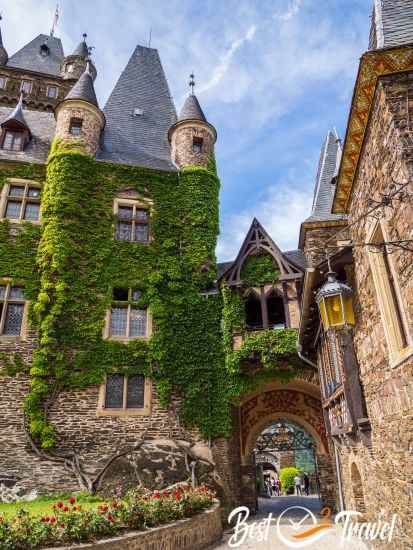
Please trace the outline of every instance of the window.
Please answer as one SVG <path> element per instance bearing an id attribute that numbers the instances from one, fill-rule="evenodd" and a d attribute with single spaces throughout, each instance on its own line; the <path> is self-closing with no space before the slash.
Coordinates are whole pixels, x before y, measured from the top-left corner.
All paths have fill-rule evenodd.
<path id="1" fill-rule="evenodd" d="M 245 303 L 246 321 L 247 327 L 251 329 L 262 328 L 263 326 L 263 319 L 262 315 L 261 302 L 259 298 L 252 292 L 248 297 Z"/>
<path id="2" fill-rule="evenodd" d="M 192 151 L 195 153 L 200 153 L 202 152 L 203 142 L 203 138 L 197 137 L 193 137 Z"/>
<path id="3" fill-rule="evenodd" d="M 246 324 L 248 329 L 283 329 L 287 326 L 286 321 L 284 303 L 283 298 L 274 290 L 270 291 L 269 295 L 265 295 L 264 290 L 260 288 L 260 295 L 258 295 L 254 292 L 251 292 L 248 296 L 245 302 Z"/>
<path id="4" fill-rule="evenodd" d="M 130 339 L 146 337 L 148 334 L 148 316 L 146 307 L 141 307 L 139 303 L 141 296 L 141 291 L 133 289 L 113 288 L 113 301 L 110 313 L 108 336 L 111 338 Z"/>
<path id="5" fill-rule="evenodd" d="M 78 136 L 81 134 L 82 128 L 82 119 L 74 118 L 73 117 L 70 121 L 69 133 L 73 135 Z"/>
<path id="6" fill-rule="evenodd" d="M 67 63 L 66 66 L 66 71 L 70 73 L 74 71 L 74 64 L 72 63 Z"/>
<path id="7" fill-rule="evenodd" d="M 149 224 L 150 218 L 148 209 L 142 207 L 138 204 L 130 203 L 128 204 L 116 203 L 115 206 L 117 217 L 115 237 L 116 240 L 136 242 L 147 243 L 149 240 Z"/>
<path id="8" fill-rule="evenodd" d="M 392 364 L 396 363 L 406 355 L 409 351 L 407 333 L 405 328 L 402 310 L 400 300 L 398 293 L 398 286 L 393 274 L 390 257 L 386 246 L 372 248 L 369 254 L 373 277 L 385 332 L 386 338 L 390 353 L 390 359 Z M 373 232 L 370 243 L 382 243 L 386 240 L 384 236 L 381 224 L 378 223 Z"/>
<path id="9" fill-rule="evenodd" d="M 28 183 L 26 184 L 17 184 L 11 183 L 6 189 L 6 196 L 4 210 L 4 217 L 13 220 L 39 221 L 40 213 L 40 187 Z"/>
<path id="10" fill-rule="evenodd" d="M 2 284 L 4 285 L 0 285 L 0 335 L 5 336 L 20 336 L 21 332 L 24 310 L 25 304 L 25 300 L 23 292 L 21 288 Z"/>
<path id="11" fill-rule="evenodd" d="M 0 76 L 0 89 L 3 89 L 4 90 L 6 86 L 6 78 L 2 76 Z"/>
<path id="12" fill-rule="evenodd" d="M 56 86 L 48 86 L 47 89 L 47 97 L 50 98 L 54 99 L 57 98 L 57 92 L 58 90 Z"/>
<path id="13" fill-rule="evenodd" d="M 5 130 L 2 146 L 3 150 L 16 151 L 21 151 L 23 148 L 24 139 L 23 141 L 23 132 L 19 131 Z"/>
<path id="14" fill-rule="evenodd" d="M 270 328 L 277 329 L 282 329 L 286 327 L 285 311 L 283 298 L 276 293 L 275 292 L 271 292 L 266 300 L 268 316 L 268 323 Z"/>
<path id="15" fill-rule="evenodd" d="M 99 416 L 105 416 L 150 415 L 151 391 L 151 383 L 149 379 L 142 375 L 138 375 L 126 376 L 120 373 L 106 375 L 105 383 L 101 386 L 97 414 Z"/>
<path id="16" fill-rule="evenodd" d="M 105 408 L 110 409 L 136 409 L 143 408 L 145 403 L 145 379 L 143 375 L 138 375 L 127 377 L 121 374 L 107 375 L 105 393 Z"/>
<path id="17" fill-rule="evenodd" d="M 21 83 L 21 91 L 27 94 L 30 94 L 32 89 L 32 81 L 28 80 L 23 80 Z"/>

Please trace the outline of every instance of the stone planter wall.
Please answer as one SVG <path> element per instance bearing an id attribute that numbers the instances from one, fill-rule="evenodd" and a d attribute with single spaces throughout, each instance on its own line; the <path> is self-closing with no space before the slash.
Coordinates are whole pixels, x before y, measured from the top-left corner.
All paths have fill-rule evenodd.
<path id="1" fill-rule="evenodd" d="M 202 550 L 219 541 L 222 536 L 222 527 L 219 502 L 211 508 L 191 518 L 181 520 L 175 523 L 143 531 L 129 532 L 121 536 L 79 545 L 51 548 L 47 550 L 67 550 L 71 549 L 82 550 L 94 549 L 105 550 Z"/>

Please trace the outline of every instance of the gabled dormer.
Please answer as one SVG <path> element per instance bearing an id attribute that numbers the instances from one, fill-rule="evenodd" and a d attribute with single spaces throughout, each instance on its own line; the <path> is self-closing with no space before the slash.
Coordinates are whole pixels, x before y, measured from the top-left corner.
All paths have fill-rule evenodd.
<path id="1" fill-rule="evenodd" d="M 1 129 L 2 129 L 0 141 L 2 149 L 15 152 L 22 151 L 31 139 L 31 132 L 23 113 L 23 94 L 21 94 L 19 101 L 16 107 L 6 119 L 1 124 Z"/>

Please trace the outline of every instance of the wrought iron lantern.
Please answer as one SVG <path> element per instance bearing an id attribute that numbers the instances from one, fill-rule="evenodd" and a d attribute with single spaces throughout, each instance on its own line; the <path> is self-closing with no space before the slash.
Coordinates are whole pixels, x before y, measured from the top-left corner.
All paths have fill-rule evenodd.
<path id="1" fill-rule="evenodd" d="M 326 331 L 331 328 L 338 329 L 342 329 L 355 324 L 353 305 L 353 291 L 348 285 L 337 280 L 336 274 L 331 269 L 327 275 L 327 280 L 316 294 L 316 299 L 320 313 L 323 326 Z"/>

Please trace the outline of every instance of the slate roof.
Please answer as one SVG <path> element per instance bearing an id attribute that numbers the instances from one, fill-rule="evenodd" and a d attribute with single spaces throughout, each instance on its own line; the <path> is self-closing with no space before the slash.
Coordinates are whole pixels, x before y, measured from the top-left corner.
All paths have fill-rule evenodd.
<path id="1" fill-rule="evenodd" d="M 370 34 L 369 49 L 377 49 L 413 43 L 413 0 L 374 0 L 374 4 L 371 30 Z"/>
<path id="2" fill-rule="evenodd" d="M 168 130 L 176 121 L 176 112 L 166 79 L 157 50 L 141 46 L 137 46 L 114 88 L 103 110 L 106 117 L 106 125 L 102 140 L 101 148 L 97 156 L 98 160 L 106 160 L 112 162 L 141 166 L 164 170 L 177 170 L 171 160 L 169 143 L 167 136 Z M 140 109 L 144 112 L 139 115 L 134 114 L 135 109 Z"/>
<path id="3" fill-rule="evenodd" d="M 305 256 L 302 250 L 298 249 L 296 250 L 292 250 L 284 252 L 283 253 L 286 258 L 294 263 L 300 267 L 304 268 L 304 270 L 307 266 L 307 261 Z"/>
<path id="4" fill-rule="evenodd" d="M 89 52 L 87 44 L 85 39 L 80 42 L 71 55 L 76 56 L 80 56 L 86 59 L 89 55 Z"/>
<path id="5" fill-rule="evenodd" d="M 312 211 L 310 217 L 306 219 L 304 223 L 315 221 L 326 221 L 344 219 L 344 215 L 331 213 L 332 205 L 334 197 L 335 187 L 331 182 L 338 173 L 342 152 L 342 148 L 337 133 L 335 129 L 329 131 L 322 147 L 320 156 L 312 206 Z"/>
<path id="6" fill-rule="evenodd" d="M 0 159 L 11 160 L 40 164 L 45 164 L 55 132 L 55 121 L 53 113 L 49 113 L 23 109 L 22 113 L 26 122 L 30 129 L 31 133 L 31 139 L 23 151 L 19 152 L 7 151 L 0 148 Z M 0 125 L 10 116 L 14 109 L 0 106 Z"/>
<path id="7" fill-rule="evenodd" d="M 17 105 L 16 106 L 14 110 L 10 112 L 9 117 L 8 115 L 1 124 L 2 128 L 7 122 L 14 121 L 15 121 L 25 128 L 30 132 L 30 128 L 27 123 L 24 116 L 23 111 L 23 96 L 21 95 Z"/>
<path id="8" fill-rule="evenodd" d="M 191 120 L 199 120 L 204 122 L 208 122 L 204 114 L 197 98 L 194 94 L 190 94 L 186 99 L 179 115 L 178 121 Z"/>
<path id="9" fill-rule="evenodd" d="M 7 63 L 8 66 L 46 74 L 55 76 L 59 76 L 61 63 L 64 57 L 63 47 L 60 39 L 46 35 L 41 34 L 34 39 L 17 52 L 10 57 Z M 47 56 L 42 56 L 40 52 L 40 46 L 46 42 L 50 52 Z"/>
<path id="10" fill-rule="evenodd" d="M 77 99 L 85 101 L 94 105 L 98 108 L 98 102 L 95 91 L 93 81 L 93 77 L 90 71 L 89 64 L 88 62 L 86 69 L 82 74 L 79 79 L 73 87 L 69 92 L 65 98 L 65 100 L 72 99 Z"/>

